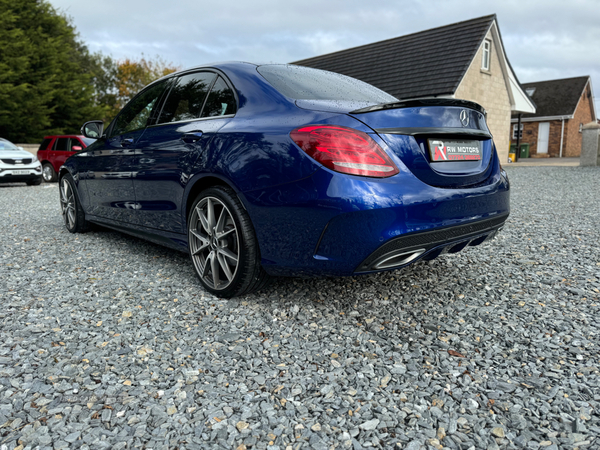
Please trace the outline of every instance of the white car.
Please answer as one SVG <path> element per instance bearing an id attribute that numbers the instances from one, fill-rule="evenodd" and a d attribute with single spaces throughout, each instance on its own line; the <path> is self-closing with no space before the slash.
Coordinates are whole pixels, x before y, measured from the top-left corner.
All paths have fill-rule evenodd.
<path id="1" fill-rule="evenodd" d="M 0 182 L 25 182 L 29 185 L 39 185 L 42 181 L 42 167 L 36 156 L 26 151 L 22 147 L 18 147 L 6 139 L 0 138 Z"/>

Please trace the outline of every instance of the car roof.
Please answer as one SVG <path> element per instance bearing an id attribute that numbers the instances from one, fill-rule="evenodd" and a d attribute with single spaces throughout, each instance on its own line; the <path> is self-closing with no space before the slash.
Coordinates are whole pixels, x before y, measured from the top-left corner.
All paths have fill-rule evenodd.
<path id="1" fill-rule="evenodd" d="M 48 139 L 66 137 L 70 138 L 74 137 L 79 138 L 84 138 L 84 136 L 82 135 L 69 134 L 67 135 L 54 135 L 44 136 L 43 140 L 44 139 Z"/>

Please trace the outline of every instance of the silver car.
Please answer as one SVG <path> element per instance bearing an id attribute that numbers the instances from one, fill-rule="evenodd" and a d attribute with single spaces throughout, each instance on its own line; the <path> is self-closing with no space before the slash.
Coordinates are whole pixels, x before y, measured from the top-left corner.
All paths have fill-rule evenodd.
<path id="1" fill-rule="evenodd" d="M 5 182 L 25 182 L 29 185 L 39 185 L 42 181 L 42 167 L 36 156 L 26 151 L 22 147 L 18 147 L 6 139 L 0 138 L 0 183 Z"/>

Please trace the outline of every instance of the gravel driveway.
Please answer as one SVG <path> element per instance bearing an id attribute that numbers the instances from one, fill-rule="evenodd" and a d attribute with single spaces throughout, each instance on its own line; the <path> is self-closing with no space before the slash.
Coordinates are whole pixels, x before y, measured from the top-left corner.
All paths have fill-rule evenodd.
<path id="1" fill-rule="evenodd" d="M 98 230 L 80 236 L 67 233 L 60 218 L 57 186 L 0 186 L 2 244 L 0 259 L 0 449 L 54 448 L 257 449 L 405 448 L 409 449 L 600 448 L 599 308 L 600 292 L 600 168 L 531 167 L 510 169 L 513 212 L 503 232 L 491 243 L 400 271 L 353 278 L 323 279 L 278 279 L 262 293 L 224 302 L 202 291 L 187 256 L 116 232 Z"/>

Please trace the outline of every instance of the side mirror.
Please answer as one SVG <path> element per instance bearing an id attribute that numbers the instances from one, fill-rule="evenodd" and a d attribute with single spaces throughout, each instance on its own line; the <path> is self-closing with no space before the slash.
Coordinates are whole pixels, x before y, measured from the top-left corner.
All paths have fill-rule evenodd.
<path id="1" fill-rule="evenodd" d="M 77 146 L 72 146 L 71 150 L 74 151 L 78 151 L 82 150 L 82 147 L 80 146 L 75 145 Z"/>
<path id="2" fill-rule="evenodd" d="M 25 149 L 21 146 L 18 146 L 17 149 L 19 150 L 23 150 Z"/>
<path id="3" fill-rule="evenodd" d="M 90 121 L 83 124 L 81 131 L 82 135 L 89 138 L 98 139 L 102 136 L 103 132 L 103 121 L 99 120 L 93 120 L 95 121 Z"/>

